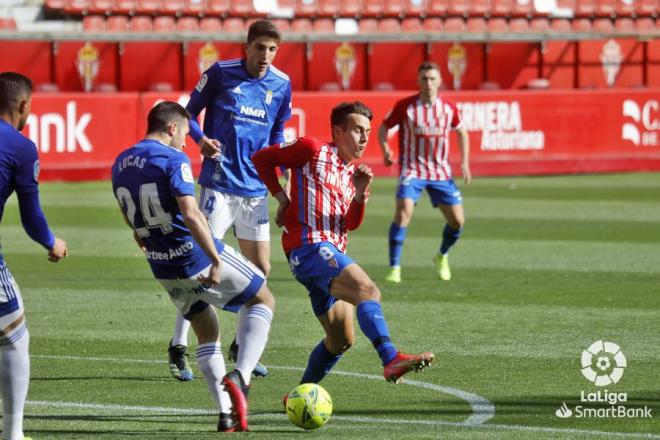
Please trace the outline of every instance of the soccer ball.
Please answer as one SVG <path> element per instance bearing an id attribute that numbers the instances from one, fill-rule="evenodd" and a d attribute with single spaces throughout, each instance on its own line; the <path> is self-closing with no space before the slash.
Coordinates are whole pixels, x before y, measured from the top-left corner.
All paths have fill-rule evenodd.
<path id="1" fill-rule="evenodd" d="M 332 413 L 332 401 L 330 396 L 324 388 L 317 384 L 309 383 L 298 385 L 289 393 L 286 404 L 286 409 L 287 415 L 291 422 L 300 427 L 307 430 L 316 429 L 322 426 L 329 420 Z"/>

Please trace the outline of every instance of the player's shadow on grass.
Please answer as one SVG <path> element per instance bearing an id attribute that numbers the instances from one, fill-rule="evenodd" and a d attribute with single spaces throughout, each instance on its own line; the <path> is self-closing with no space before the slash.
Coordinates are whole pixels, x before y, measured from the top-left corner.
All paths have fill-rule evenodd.
<path id="1" fill-rule="evenodd" d="M 100 376 L 79 376 L 77 377 L 67 376 L 61 377 L 33 377 L 29 380 L 33 382 L 39 381 L 44 382 L 54 382 L 61 381 L 66 382 L 70 381 L 93 380 L 114 381 L 127 381 L 150 382 L 172 382 L 171 378 L 167 377 L 153 377 L 135 376 L 131 377 L 127 376 L 116 377 Z"/>

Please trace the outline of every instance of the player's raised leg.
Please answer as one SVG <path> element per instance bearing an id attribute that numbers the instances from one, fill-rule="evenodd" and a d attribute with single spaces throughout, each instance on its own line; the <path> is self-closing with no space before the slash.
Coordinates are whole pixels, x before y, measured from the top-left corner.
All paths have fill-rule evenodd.
<path id="1" fill-rule="evenodd" d="M 465 222 L 464 215 L 463 204 L 448 205 L 439 203 L 438 207 L 443 214 L 447 222 L 443 230 L 443 238 L 437 254 L 434 259 L 438 277 L 442 280 L 447 281 L 451 279 L 451 274 L 448 255 L 449 251 L 459 238 L 463 230 L 463 226 Z"/>
<path id="2" fill-rule="evenodd" d="M 420 371 L 434 360 L 434 355 L 429 352 L 424 352 L 417 355 L 409 355 L 399 352 L 392 342 L 386 320 L 380 302 L 380 291 L 363 269 L 356 264 L 351 264 L 345 268 L 338 277 L 334 278 L 331 287 L 331 294 L 338 299 L 354 304 L 357 308 L 357 319 L 363 333 L 369 338 L 381 359 L 384 369 L 384 376 L 387 381 L 396 383 L 400 382 L 401 377 L 410 371 Z"/>

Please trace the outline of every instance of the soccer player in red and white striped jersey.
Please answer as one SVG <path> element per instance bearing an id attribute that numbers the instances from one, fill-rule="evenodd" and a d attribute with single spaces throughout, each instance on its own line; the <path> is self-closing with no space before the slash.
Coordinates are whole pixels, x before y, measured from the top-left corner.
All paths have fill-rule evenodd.
<path id="1" fill-rule="evenodd" d="M 356 166 L 350 163 L 363 155 L 371 128 L 372 111 L 360 102 L 340 104 L 333 109 L 331 117 L 332 142 L 322 142 L 309 138 L 301 138 L 294 142 L 271 146 L 254 154 L 251 159 L 258 173 L 270 192 L 279 202 L 275 223 L 283 227 L 283 247 L 293 273 L 297 280 L 307 288 L 314 312 L 327 335 L 311 352 L 301 383 L 318 383 L 330 370 L 354 341 L 354 307 L 362 331 L 372 342 L 382 361 L 385 379 L 396 383 L 409 371 L 422 369 L 434 360 L 433 353 L 426 352 L 415 356 L 398 352 L 391 340 L 380 302 L 380 291 L 363 269 L 345 254 L 347 231 L 356 229 L 362 222 L 370 184 L 373 176 L 371 170 L 365 165 Z M 289 195 L 282 189 L 275 172 L 279 166 L 291 169 L 291 187 Z"/>
<path id="2" fill-rule="evenodd" d="M 471 182 L 469 163 L 469 144 L 467 131 L 461 124 L 460 115 L 455 105 L 437 94 L 442 83 L 439 68 L 435 63 L 426 62 L 421 64 L 418 70 L 419 93 L 398 101 L 380 126 L 378 135 L 386 167 L 394 163 L 388 140 L 388 130 L 398 125 L 399 130 L 399 155 L 400 177 L 397 189 L 395 215 L 389 231 L 389 248 L 390 268 L 385 280 L 397 283 L 401 281 L 400 258 L 408 226 L 415 206 L 423 190 L 428 192 L 433 206 L 439 208 L 446 220 L 442 242 L 434 259 L 439 279 L 449 280 L 451 276 L 448 260 L 448 251 L 456 243 L 463 229 L 464 213 L 461 194 L 454 182 L 448 159 L 450 130 L 458 131 L 458 143 L 462 153 L 462 174 L 466 185 Z"/>

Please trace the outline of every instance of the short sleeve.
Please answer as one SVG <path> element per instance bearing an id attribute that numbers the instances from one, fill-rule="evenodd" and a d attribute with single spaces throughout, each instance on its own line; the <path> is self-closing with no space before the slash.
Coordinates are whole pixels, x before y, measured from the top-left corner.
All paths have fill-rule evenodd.
<path id="1" fill-rule="evenodd" d="M 451 103 L 452 111 L 453 114 L 451 122 L 451 128 L 455 130 L 460 128 L 462 124 L 462 119 L 460 113 L 460 112 L 457 107 L 454 103 Z"/>
<path id="2" fill-rule="evenodd" d="M 390 112 L 386 116 L 383 123 L 388 129 L 392 128 L 397 125 L 398 125 L 403 121 L 403 117 L 405 109 L 404 101 L 398 101 Z"/>
<path id="3" fill-rule="evenodd" d="M 184 196 L 186 195 L 195 196 L 195 182 L 190 162 L 187 156 L 183 153 L 170 160 L 169 177 L 170 188 L 173 196 Z"/>
<path id="4" fill-rule="evenodd" d="M 15 190 L 19 193 L 31 193 L 38 192 L 38 180 L 40 169 L 40 163 L 38 158 L 36 145 L 33 142 L 26 138 L 18 150 L 18 155 L 16 156 L 15 183 Z"/>

